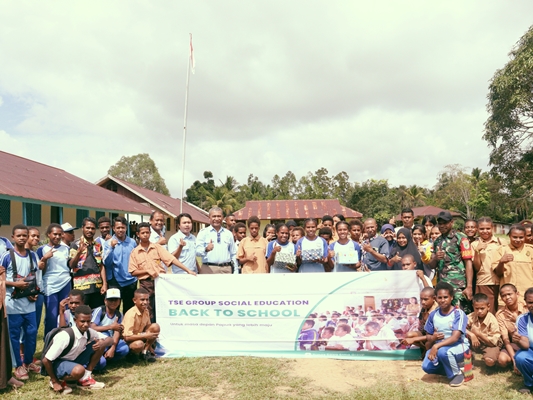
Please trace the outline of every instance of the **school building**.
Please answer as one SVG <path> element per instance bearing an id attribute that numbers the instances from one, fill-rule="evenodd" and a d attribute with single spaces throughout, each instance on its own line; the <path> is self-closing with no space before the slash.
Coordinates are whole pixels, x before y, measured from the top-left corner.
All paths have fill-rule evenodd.
<path id="1" fill-rule="evenodd" d="M 208 213 L 192 204 L 183 201 L 183 207 L 180 199 L 171 197 L 133 184 L 109 175 L 108 175 L 96 182 L 99 187 L 104 188 L 111 192 L 113 192 L 139 203 L 144 204 L 154 210 L 162 212 L 166 217 L 166 237 L 168 238 L 178 230 L 176 217 L 182 212 L 190 214 L 193 221 L 193 227 L 192 231 L 195 235 L 204 227 L 210 223 Z M 149 221 L 145 215 L 135 222 Z"/>
<path id="2" fill-rule="evenodd" d="M 0 230 L 0 235 L 11 239 L 13 226 L 21 223 L 39 228 L 43 240 L 46 228 L 51 223 L 63 223 L 67 222 L 76 227 L 80 227 L 83 219 L 89 216 L 97 219 L 105 215 L 111 218 L 121 215 L 129 220 L 131 215 L 149 216 L 152 210 L 149 206 L 112 192 L 60 169 L 8 153 L 0 151 L 0 165 L 2 165 L 2 174 L 0 174 L 0 219 L 2 223 Z"/>
<path id="3" fill-rule="evenodd" d="M 312 218 L 317 219 L 319 223 L 322 217 L 326 215 L 332 216 L 336 214 L 342 214 L 348 220 L 362 217 L 361 213 L 341 205 L 338 199 L 316 199 L 312 200 L 275 200 L 253 201 L 247 201 L 244 208 L 234 212 L 235 217 L 237 221 L 245 222 L 251 216 L 257 216 L 261 221 L 260 234 L 266 225 L 282 223 L 288 220 L 293 220 L 298 224 L 303 226 L 303 221 L 308 218 Z"/>

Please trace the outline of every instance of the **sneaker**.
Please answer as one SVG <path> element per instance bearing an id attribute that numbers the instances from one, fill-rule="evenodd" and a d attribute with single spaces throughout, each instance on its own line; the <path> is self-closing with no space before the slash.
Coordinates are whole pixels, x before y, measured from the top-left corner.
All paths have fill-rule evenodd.
<path id="1" fill-rule="evenodd" d="M 145 361 L 149 363 L 152 363 L 156 361 L 156 357 L 150 352 L 148 350 L 145 354 L 141 353 L 140 358 L 140 359 Z"/>
<path id="2" fill-rule="evenodd" d="M 13 377 L 12 377 L 8 380 L 8 384 L 13 387 L 15 388 L 19 388 L 25 385 L 24 384 L 24 383 L 18 380 Z"/>
<path id="3" fill-rule="evenodd" d="M 106 386 L 105 385 L 104 383 L 95 381 L 91 374 L 89 377 L 83 380 L 79 380 L 77 384 L 78 388 L 87 389 L 102 389 Z"/>
<path id="4" fill-rule="evenodd" d="M 521 394 L 527 394 L 527 395 L 531 394 L 531 392 L 532 388 L 527 386 L 524 386 L 517 391 Z"/>
<path id="5" fill-rule="evenodd" d="M 129 352 L 125 359 L 129 362 L 133 364 L 135 364 L 139 362 L 140 358 L 140 354 L 137 354 L 133 352 Z"/>
<path id="6" fill-rule="evenodd" d="M 71 394 L 72 392 L 73 391 L 71 387 L 69 387 L 65 381 L 61 381 L 60 383 L 62 388 L 60 392 L 62 394 Z M 49 384 L 50 386 L 53 390 L 53 383 L 50 379 Z"/>
<path id="7" fill-rule="evenodd" d="M 27 370 L 27 371 L 39 374 L 41 371 L 41 366 L 37 365 L 34 363 L 30 363 L 29 365 L 25 365 L 25 367 Z"/>
<path id="8" fill-rule="evenodd" d="M 27 380 L 29 379 L 29 375 L 28 372 L 24 366 L 19 366 L 21 367 L 17 367 L 14 372 L 14 375 L 17 380 Z"/>
<path id="9" fill-rule="evenodd" d="M 457 387 L 462 385 L 464 381 L 464 377 L 463 374 L 459 374 L 455 376 L 450 380 L 449 385 L 452 387 Z"/>

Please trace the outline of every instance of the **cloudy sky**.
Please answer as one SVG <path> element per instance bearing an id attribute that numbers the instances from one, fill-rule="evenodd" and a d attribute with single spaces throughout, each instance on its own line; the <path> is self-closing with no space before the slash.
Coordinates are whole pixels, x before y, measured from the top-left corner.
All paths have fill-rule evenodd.
<path id="1" fill-rule="evenodd" d="M 393 184 L 433 186 L 438 173 L 447 163 L 487 169 L 489 151 L 482 137 L 488 84 L 495 71 L 507 62 L 509 51 L 532 23 L 533 4 L 530 0 L 502 1 L 309 1 L 117 1 L 53 2 L 0 0 L 0 149 L 67 170 L 94 183 L 122 156 L 147 152 L 154 159 L 173 196 L 180 196 L 184 102 L 189 36 L 192 31 L 197 72 L 190 79 L 186 188 L 209 169 L 220 179 L 232 174 L 241 184 L 251 172 L 267 183 L 275 175 L 292 171 L 298 176 L 325 166 L 332 175 L 345 170 L 353 181 L 388 179 Z"/>

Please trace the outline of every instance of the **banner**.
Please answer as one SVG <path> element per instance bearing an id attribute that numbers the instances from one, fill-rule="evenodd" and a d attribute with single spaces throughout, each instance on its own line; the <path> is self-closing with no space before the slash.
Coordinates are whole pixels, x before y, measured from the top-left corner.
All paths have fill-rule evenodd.
<path id="1" fill-rule="evenodd" d="M 381 271 L 374 272 L 295 274 L 189 275 L 160 275 L 155 283 L 157 320 L 161 327 L 159 342 L 166 357 L 223 356 L 243 355 L 269 357 L 321 357 L 368 360 L 377 359 L 420 359 L 420 349 L 408 349 L 400 343 L 406 332 L 418 326 L 419 296 L 422 285 L 413 271 Z"/>

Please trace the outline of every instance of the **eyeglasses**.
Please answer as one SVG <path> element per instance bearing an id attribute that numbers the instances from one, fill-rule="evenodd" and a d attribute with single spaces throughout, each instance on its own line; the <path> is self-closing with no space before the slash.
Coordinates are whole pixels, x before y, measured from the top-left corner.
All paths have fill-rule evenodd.
<path id="1" fill-rule="evenodd" d="M 217 233 L 217 243 L 220 243 L 221 241 L 221 231 L 220 229 Z"/>

